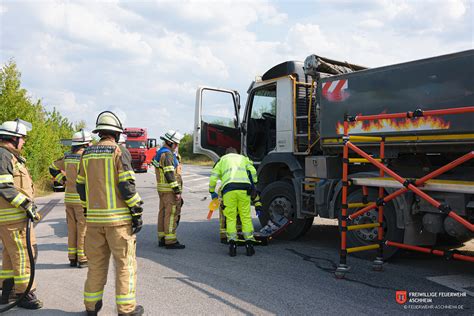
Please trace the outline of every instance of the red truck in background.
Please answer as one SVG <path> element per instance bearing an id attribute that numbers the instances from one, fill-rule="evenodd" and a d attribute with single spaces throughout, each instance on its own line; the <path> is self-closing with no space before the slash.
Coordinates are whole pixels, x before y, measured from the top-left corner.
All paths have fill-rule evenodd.
<path id="1" fill-rule="evenodd" d="M 129 151 L 132 157 L 132 166 L 135 172 L 147 172 L 148 166 L 155 155 L 157 150 L 156 143 L 157 145 L 156 139 L 152 138 L 148 138 L 148 136 L 146 128 L 142 128 L 128 127 L 130 128 L 125 128 L 124 133 L 127 137 L 126 143 L 126 147 Z"/>

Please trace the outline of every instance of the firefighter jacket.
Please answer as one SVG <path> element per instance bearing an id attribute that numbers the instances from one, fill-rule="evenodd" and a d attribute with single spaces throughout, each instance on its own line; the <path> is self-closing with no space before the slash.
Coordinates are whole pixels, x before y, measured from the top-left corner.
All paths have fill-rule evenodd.
<path id="1" fill-rule="evenodd" d="M 131 164 L 130 156 L 122 154 L 122 149 L 111 138 L 105 137 L 100 140 L 98 144 L 86 148 L 81 158 L 76 182 L 79 195 L 83 206 L 86 210 L 86 221 L 88 226 L 117 226 L 131 223 L 131 219 L 130 208 L 140 204 L 142 200 L 135 188 L 135 176 Z"/>
<path id="2" fill-rule="evenodd" d="M 60 183 L 66 181 L 65 195 L 64 203 L 74 204 L 81 204 L 80 198 L 76 188 L 76 182 L 80 160 L 84 149 L 80 148 L 79 150 L 73 153 L 66 153 L 63 158 L 57 160 L 52 163 L 49 168 L 50 174 L 54 177 L 55 181 Z"/>
<path id="3" fill-rule="evenodd" d="M 180 174 L 178 174 L 179 166 L 179 162 L 177 157 L 172 153 L 170 149 L 166 147 L 162 147 L 157 153 L 155 157 L 152 162 L 156 169 L 157 188 L 158 192 L 172 192 L 179 195 L 182 191 L 182 179 Z"/>
<path id="4" fill-rule="evenodd" d="M 221 179 L 222 194 L 234 190 L 246 190 L 250 191 L 252 184 L 256 185 L 258 181 L 256 171 L 251 160 L 244 156 L 232 153 L 223 156 L 214 166 L 212 170 L 209 185 L 209 192 L 214 194 L 216 186 L 218 180 Z M 252 177 L 252 181 L 250 180 L 250 176 Z"/>
<path id="5" fill-rule="evenodd" d="M 34 197 L 34 187 L 32 179 L 25 165 L 26 160 L 18 154 L 19 152 L 4 145 L 0 141 L 0 225 L 4 225 L 21 222 L 27 220 L 26 210 L 32 202 Z"/>

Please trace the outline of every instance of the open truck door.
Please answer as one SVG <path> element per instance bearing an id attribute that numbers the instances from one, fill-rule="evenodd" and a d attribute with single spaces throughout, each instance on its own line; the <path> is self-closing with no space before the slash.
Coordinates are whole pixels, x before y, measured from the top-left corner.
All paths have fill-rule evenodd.
<path id="1" fill-rule="evenodd" d="M 239 151 L 241 148 L 241 139 L 239 115 L 240 103 L 240 96 L 236 91 L 209 87 L 198 87 L 196 94 L 196 102 L 193 151 L 197 154 L 203 154 L 216 161 L 225 154 L 226 148 L 233 147 Z"/>

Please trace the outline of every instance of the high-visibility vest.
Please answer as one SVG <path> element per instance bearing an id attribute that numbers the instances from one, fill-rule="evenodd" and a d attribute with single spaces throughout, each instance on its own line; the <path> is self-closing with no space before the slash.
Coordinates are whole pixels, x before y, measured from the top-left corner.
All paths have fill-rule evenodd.
<path id="1" fill-rule="evenodd" d="M 223 156 L 215 165 L 212 170 L 209 185 L 209 192 L 215 192 L 216 183 L 220 179 L 222 183 L 221 184 L 223 195 L 230 189 L 240 189 L 245 190 L 251 188 L 251 183 L 248 172 L 249 170 L 254 184 L 258 182 L 256 171 L 251 160 L 249 158 L 242 155 L 232 153 Z"/>

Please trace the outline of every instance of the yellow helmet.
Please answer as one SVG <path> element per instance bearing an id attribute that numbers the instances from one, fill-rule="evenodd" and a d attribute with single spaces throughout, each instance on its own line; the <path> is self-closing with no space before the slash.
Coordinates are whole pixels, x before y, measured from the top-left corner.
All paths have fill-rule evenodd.
<path id="1" fill-rule="evenodd" d="M 123 129 L 122 124 L 118 117 L 113 113 L 109 111 L 104 111 L 98 115 L 96 122 L 96 128 L 91 132 L 94 133 L 98 133 L 101 131 L 110 131 L 114 132 L 123 133 Z"/>

